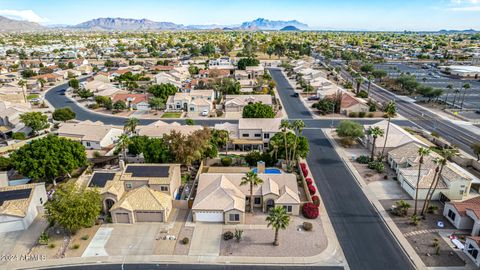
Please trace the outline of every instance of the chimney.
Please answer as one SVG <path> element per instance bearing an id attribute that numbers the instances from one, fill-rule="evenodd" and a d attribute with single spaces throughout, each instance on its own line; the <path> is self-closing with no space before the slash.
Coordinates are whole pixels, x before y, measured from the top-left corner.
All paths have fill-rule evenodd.
<path id="1" fill-rule="evenodd" d="M 262 174 L 265 173 L 265 162 L 261 161 L 257 162 L 257 172 L 258 174 Z"/>

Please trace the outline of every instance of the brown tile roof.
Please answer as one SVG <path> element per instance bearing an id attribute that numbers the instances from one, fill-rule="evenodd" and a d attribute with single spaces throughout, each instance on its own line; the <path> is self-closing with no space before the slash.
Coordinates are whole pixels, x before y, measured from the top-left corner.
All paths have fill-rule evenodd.
<path id="1" fill-rule="evenodd" d="M 343 94 L 342 96 L 341 103 L 341 108 L 348 108 L 352 106 L 356 105 L 360 103 L 357 99 L 347 94 Z"/>
<path id="2" fill-rule="evenodd" d="M 465 216 L 466 215 L 466 211 L 467 209 L 473 211 L 476 216 L 480 218 L 480 196 L 479 196 L 460 202 L 450 202 L 455 208 L 461 216 Z"/>
<path id="3" fill-rule="evenodd" d="M 146 101 L 144 102 L 148 101 L 149 96 L 146 94 L 136 94 L 124 93 L 120 93 L 122 94 L 117 94 L 113 96 L 112 102 L 114 103 L 117 101 L 121 100 L 128 103 L 129 99 L 132 104 L 136 104 Z"/>

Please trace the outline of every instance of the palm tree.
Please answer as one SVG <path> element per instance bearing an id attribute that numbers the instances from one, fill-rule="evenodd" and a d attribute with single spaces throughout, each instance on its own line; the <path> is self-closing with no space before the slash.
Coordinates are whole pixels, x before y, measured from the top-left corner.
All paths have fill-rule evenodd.
<path id="1" fill-rule="evenodd" d="M 371 158 L 370 158 L 373 162 L 374 158 L 374 155 L 375 151 L 376 141 L 378 137 L 383 137 L 384 133 L 384 130 L 377 126 L 375 127 L 370 127 L 367 132 L 367 135 L 372 136 L 373 140 L 372 145 Z"/>
<path id="2" fill-rule="evenodd" d="M 462 111 L 463 107 L 464 101 L 467 90 L 471 88 L 470 84 L 469 83 L 465 83 L 462 87 L 464 90 L 462 97 L 462 99 L 460 107 L 462 108 L 460 108 Z"/>
<path id="3" fill-rule="evenodd" d="M 292 162 L 293 163 L 295 163 L 296 157 L 296 150 L 298 142 L 299 137 L 302 132 L 304 127 L 305 127 L 305 123 L 301 120 L 295 120 L 292 124 L 292 128 L 294 129 L 295 133 L 295 140 L 293 149 Z"/>
<path id="4" fill-rule="evenodd" d="M 17 84 L 22 88 L 22 92 L 24 97 L 24 102 L 27 102 L 27 99 L 25 91 L 25 87 L 27 83 L 25 80 L 21 79 L 20 79 Z"/>
<path id="5" fill-rule="evenodd" d="M 356 94 L 359 94 L 361 86 L 364 81 L 365 80 L 361 77 L 359 76 L 355 78 L 356 82 Z"/>
<path id="6" fill-rule="evenodd" d="M 267 227 L 272 227 L 275 231 L 275 236 L 274 240 L 273 245 L 277 246 L 279 245 L 278 234 L 280 229 L 286 229 L 288 226 L 290 222 L 290 216 L 287 214 L 286 209 L 281 206 L 276 206 L 276 207 L 272 209 L 266 219 L 267 223 L 268 221 Z"/>
<path id="7" fill-rule="evenodd" d="M 250 212 L 253 213 L 254 198 L 253 197 L 253 187 L 263 183 L 263 181 L 262 179 L 258 177 L 257 173 L 251 171 L 246 173 L 246 176 L 242 177 L 242 181 L 241 181 L 240 185 L 245 185 L 249 184 L 250 186 Z"/>
<path id="8" fill-rule="evenodd" d="M 395 117 L 396 115 L 396 105 L 394 101 L 390 101 L 385 108 L 385 114 L 388 118 L 388 121 L 386 133 L 384 144 L 381 155 L 382 160 L 383 159 L 386 146 L 388 138 L 390 124 L 391 122 L 391 118 Z"/>
<path id="9" fill-rule="evenodd" d="M 37 78 L 37 83 L 39 83 L 41 87 L 42 90 L 46 82 L 43 78 L 39 78 L 38 80 Z"/>
<path id="10" fill-rule="evenodd" d="M 424 156 L 426 156 L 430 154 L 430 149 L 428 148 L 421 147 L 418 149 L 418 153 L 420 157 L 418 169 L 418 173 L 416 187 L 415 194 L 414 213 L 415 217 L 417 215 L 417 211 L 418 195 L 418 190 L 420 181 L 420 177 L 422 165 L 424 162 Z"/>
<path id="11" fill-rule="evenodd" d="M 370 75 L 367 77 L 368 81 L 367 96 L 370 97 L 370 96 L 369 93 L 370 95 L 371 84 L 375 77 L 372 75 Z"/>
<path id="12" fill-rule="evenodd" d="M 285 156 L 285 160 L 287 164 L 289 163 L 288 154 L 287 137 L 287 135 L 288 131 L 291 127 L 290 123 L 286 120 L 282 120 L 280 126 L 280 128 L 283 134 L 284 138 Z"/>
<path id="13" fill-rule="evenodd" d="M 125 122 L 124 127 L 124 131 L 131 134 L 135 133 L 136 128 L 139 123 L 139 120 L 137 118 L 131 117 L 133 118 L 128 118 Z"/>
<path id="14" fill-rule="evenodd" d="M 423 216 L 428 208 L 432 198 L 437 188 L 440 181 L 441 175 L 444 167 L 447 163 L 448 159 L 459 154 L 457 149 L 443 149 L 440 153 L 441 157 L 440 158 L 436 158 L 434 161 L 437 165 L 435 172 L 434 178 L 429 188 L 424 205 L 422 209 L 421 215 Z"/>
<path id="15" fill-rule="evenodd" d="M 120 149 L 122 152 L 125 163 L 126 161 L 126 150 L 131 141 L 129 136 L 127 134 L 123 134 L 119 136 L 117 143 L 117 149 Z"/>
<path id="16" fill-rule="evenodd" d="M 446 93 L 445 102 L 445 107 L 448 107 L 448 103 L 447 105 L 448 100 L 448 96 L 450 92 L 451 91 L 446 91 L 447 95 Z M 452 90 L 453 89 L 453 85 L 452 84 L 448 84 L 446 88 L 449 90 Z"/>
<path id="17" fill-rule="evenodd" d="M 455 104 L 457 100 L 456 100 L 458 95 L 460 92 L 460 90 L 456 89 L 454 91 L 454 97 L 452 107 L 455 108 Z"/>
<path id="18" fill-rule="evenodd" d="M 277 159 L 278 152 L 279 146 L 279 145 L 278 141 L 273 140 L 269 140 L 271 141 L 269 142 L 271 147 L 272 147 L 272 150 L 270 152 L 271 155 L 274 155 L 276 161 Z"/>

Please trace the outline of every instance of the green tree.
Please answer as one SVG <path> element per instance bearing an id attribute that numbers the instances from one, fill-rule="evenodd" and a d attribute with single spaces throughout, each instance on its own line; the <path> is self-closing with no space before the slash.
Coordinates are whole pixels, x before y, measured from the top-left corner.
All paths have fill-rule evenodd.
<path id="1" fill-rule="evenodd" d="M 195 75 L 199 73 L 199 69 L 198 67 L 194 65 L 190 65 L 188 69 L 189 72 L 191 76 Z"/>
<path id="2" fill-rule="evenodd" d="M 164 139 L 158 138 L 151 138 L 146 141 L 145 149 L 144 147 L 143 153 L 145 160 L 145 162 L 152 163 L 166 163 L 170 161 L 171 156 L 169 148 Z"/>
<path id="3" fill-rule="evenodd" d="M 80 88 L 80 84 L 78 80 L 74 78 L 75 79 L 71 79 L 68 84 L 69 84 L 69 86 L 76 90 L 78 90 Z"/>
<path id="4" fill-rule="evenodd" d="M 418 170 L 417 180 L 415 192 L 414 212 L 414 214 L 412 215 L 416 216 L 417 214 L 418 193 L 418 192 L 421 175 L 421 169 L 424 162 L 424 157 L 429 155 L 430 153 L 430 149 L 428 148 L 420 147 L 418 150 L 419 157 L 420 157 L 419 161 Z"/>
<path id="5" fill-rule="evenodd" d="M 275 208 L 271 209 L 266 219 L 267 223 L 267 227 L 272 227 L 275 231 L 275 235 L 273 245 L 278 246 L 279 244 L 279 238 L 278 240 L 279 230 L 281 229 L 285 230 L 289 225 L 290 221 L 290 216 L 287 214 L 286 209 L 281 206 L 276 206 Z"/>
<path id="6" fill-rule="evenodd" d="M 186 119 L 185 121 L 186 125 L 195 125 L 195 121 L 191 119 Z"/>
<path id="7" fill-rule="evenodd" d="M 113 104 L 113 108 L 115 111 L 119 111 L 127 109 L 127 107 L 126 103 L 122 100 L 119 100 L 114 103 Z"/>
<path id="8" fill-rule="evenodd" d="M 260 102 L 256 102 L 258 103 L 252 103 L 247 105 L 243 108 L 242 117 L 245 118 L 273 118 L 275 117 L 275 113 L 273 109 L 270 105 L 263 104 Z"/>
<path id="9" fill-rule="evenodd" d="M 240 183 L 241 187 L 243 185 L 249 185 L 250 189 L 250 195 L 249 199 L 250 207 L 250 212 L 253 213 L 254 202 L 253 191 L 253 187 L 255 187 L 263 183 L 263 181 L 255 172 L 251 171 L 249 173 L 248 171 L 244 177 L 243 176 Z"/>
<path id="10" fill-rule="evenodd" d="M 80 167 L 87 165 L 87 160 L 84 147 L 80 142 L 74 141 L 61 137 L 50 135 L 46 137 L 34 140 L 30 143 L 23 146 L 11 154 L 11 158 L 13 166 L 19 173 L 36 181 L 47 181 L 56 184 L 55 180 L 59 177 L 70 174 L 74 170 Z"/>
<path id="11" fill-rule="evenodd" d="M 93 92 L 87 89 L 79 89 L 81 90 L 77 90 L 77 94 L 80 98 L 84 99 L 84 100 L 94 96 Z"/>
<path id="12" fill-rule="evenodd" d="M 292 162 L 294 165 L 296 162 L 296 152 L 298 144 L 299 138 L 302 132 L 305 127 L 305 123 L 301 120 L 295 120 L 291 125 L 293 130 L 294 130 L 296 138 L 293 146 L 293 152 L 291 156 Z"/>
<path id="13" fill-rule="evenodd" d="M 150 107 L 151 108 L 155 110 L 160 110 L 165 108 L 165 104 L 163 99 L 161 98 L 153 97 L 149 99 L 148 103 Z"/>
<path id="14" fill-rule="evenodd" d="M 168 98 L 168 96 L 174 95 L 177 91 L 177 87 L 170 83 L 168 83 L 166 84 L 153 85 L 148 88 L 148 92 L 152 94 L 157 98 L 161 98 L 164 104 Z"/>
<path id="15" fill-rule="evenodd" d="M 64 108 L 55 109 L 55 110 L 52 114 L 53 119 L 57 121 L 62 121 L 64 122 L 73 119 L 75 119 L 76 115 L 76 114 L 72 109 L 68 107 L 64 107 Z"/>
<path id="16" fill-rule="evenodd" d="M 381 155 L 382 159 L 384 156 L 385 150 L 388 138 L 389 130 L 391 122 L 391 119 L 396 116 L 396 104 L 394 101 L 390 101 L 386 106 L 384 109 L 385 114 L 388 119 L 388 121 L 385 139 L 384 144 Z"/>
<path id="17" fill-rule="evenodd" d="M 282 120 L 280 126 L 281 131 L 282 131 L 284 143 L 284 148 L 285 154 L 284 158 L 285 158 L 287 164 L 289 164 L 288 153 L 288 149 L 287 134 L 290 133 L 291 127 L 290 123 L 286 120 Z"/>
<path id="18" fill-rule="evenodd" d="M 127 150 L 129 145 L 131 142 L 130 138 L 127 134 L 123 134 L 121 135 L 120 135 L 116 144 L 116 149 L 117 151 L 121 151 L 123 156 L 124 161 L 126 162 L 126 150 Z"/>
<path id="19" fill-rule="evenodd" d="M 465 83 L 462 87 L 464 89 L 462 97 L 462 100 L 460 105 L 461 109 L 463 109 L 464 99 L 465 101 L 465 96 L 467 92 L 467 90 L 471 88 L 471 85 L 469 83 Z"/>
<path id="20" fill-rule="evenodd" d="M 213 43 L 208 42 L 203 45 L 200 50 L 201 54 L 205 56 L 211 56 L 211 55 L 215 54 L 215 47 Z"/>
<path id="21" fill-rule="evenodd" d="M 134 136 L 130 138 L 130 142 L 128 145 L 128 153 L 136 156 L 144 152 L 149 142 L 149 137 L 145 136 Z"/>
<path id="22" fill-rule="evenodd" d="M 0 171 L 6 171 L 10 170 L 13 166 L 11 159 L 7 157 L 1 156 L 0 157 Z"/>
<path id="23" fill-rule="evenodd" d="M 216 144 L 217 146 L 217 148 L 221 148 L 225 147 L 225 153 L 228 154 L 227 145 L 230 140 L 229 132 L 226 130 L 221 130 L 213 129 L 212 132 L 212 143 Z"/>
<path id="24" fill-rule="evenodd" d="M 26 79 L 29 78 L 33 77 L 37 75 L 37 73 L 30 69 L 26 69 L 22 71 L 21 72 L 22 77 Z"/>
<path id="25" fill-rule="evenodd" d="M 359 138 L 364 136 L 364 130 L 362 125 L 356 122 L 348 120 L 344 120 L 343 122 L 342 120 L 336 130 L 338 136 L 342 138 L 344 143 L 347 145 L 351 145 L 355 139 Z"/>
<path id="26" fill-rule="evenodd" d="M 74 183 L 66 183 L 57 188 L 52 198 L 45 206 L 47 220 L 52 224 L 57 224 L 64 228 L 71 233 L 74 233 L 80 229 L 93 226 L 102 209 L 102 201 L 101 196 L 97 189 L 78 188 Z"/>
<path id="27" fill-rule="evenodd" d="M 313 104 L 312 107 L 318 110 L 320 114 L 325 115 L 331 113 L 333 113 L 335 108 L 335 103 L 332 99 L 328 98 L 325 98 L 318 101 L 318 102 Z"/>
<path id="28" fill-rule="evenodd" d="M 372 161 L 374 160 L 374 156 L 376 143 L 378 137 L 383 137 L 384 133 L 384 130 L 377 126 L 374 127 L 370 127 L 367 131 L 367 135 L 371 136 L 373 138 L 372 145 L 371 156 L 370 160 Z"/>
<path id="29" fill-rule="evenodd" d="M 243 58 L 238 61 L 237 65 L 238 69 L 243 70 L 245 70 L 247 66 L 258 66 L 260 64 L 259 60 L 251 57 L 247 57 L 249 58 Z"/>
<path id="30" fill-rule="evenodd" d="M 49 127 L 48 119 L 47 115 L 44 114 L 40 112 L 28 112 L 20 115 L 20 121 L 26 126 L 32 129 L 32 133 L 36 135 L 39 131 L 45 129 Z"/>
<path id="31" fill-rule="evenodd" d="M 124 124 L 124 131 L 130 134 L 134 134 L 136 131 L 136 127 L 138 126 L 139 122 L 138 118 L 132 117 L 126 120 Z"/>

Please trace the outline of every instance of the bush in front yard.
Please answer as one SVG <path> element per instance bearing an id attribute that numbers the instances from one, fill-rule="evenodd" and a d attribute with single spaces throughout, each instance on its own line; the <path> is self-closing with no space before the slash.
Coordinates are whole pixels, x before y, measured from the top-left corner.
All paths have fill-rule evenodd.
<path id="1" fill-rule="evenodd" d="M 362 156 L 357 157 L 356 160 L 358 163 L 363 164 L 368 164 L 370 161 L 370 157 L 364 155 L 360 155 Z"/>
<path id="2" fill-rule="evenodd" d="M 230 240 L 234 238 L 234 234 L 230 231 L 228 231 L 223 234 L 223 239 L 226 241 Z"/>
<path id="3" fill-rule="evenodd" d="M 231 165 L 233 162 L 232 158 L 228 157 L 225 157 L 221 159 L 221 161 L 222 165 L 227 167 Z"/>
<path id="4" fill-rule="evenodd" d="M 302 167 L 302 172 L 304 177 L 307 177 L 308 175 L 308 169 L 307 168 L 303 169 Z"/>
<path id="5" fill-rule="evenodd" d="M 374 170 L 378 173 L 380 173 L 384 172 L 384 166 L 383 162 L 379 161 L 373 161 L 368 163 L 368 168 Z"/>
<path id="6" fill-rule="evenodd" d="M 306 181 L 307 185 L 311 185 L 313 182 L 314 181 L 310 178 L 306 178 Z"/>
<path id="7" fill-rule="evenodd" d="M 319 210 L 317 206 L 315 204 L 311 203 L 307 203 L 303 205 L 302 210 L 303 214 L 306 218 L 313 219 L 317 218 L 319 215 Z"/>
<path id="8" fill-rule="evenodd" d="M 303 222 L 303 229 L 306 231 L 311 231 L 313 228 L 313 224 L 310 222 Z"/>
<path id="9" fill-rule="evenodd" d="M 189 239 L 190 238 L 186 237 L 182 239 L 182 242 L 185 246 L 186 245 L 189 243 Z"/>
<path id="10" fill-rule="evenodd" d="M 315 196 L 312 196 L 312 200 L 315 205 L 318 206 L 320 205 L 320 199 L 317 195 L 313 195 Z"/>
<path id="11" fill-rule="evenodd" d="M 314 195 L 316 192 L 316 190 L 315 185 L 314 187 L 311 183 L 309 186 L 308 184 L 308 188 L 310 195 Z"/>

